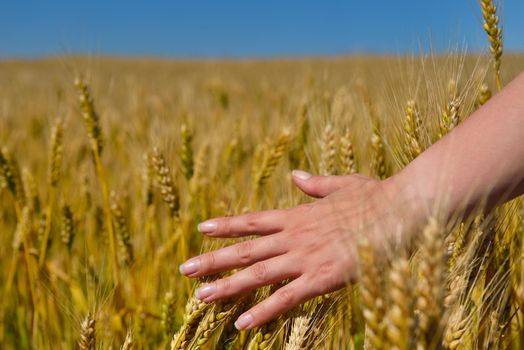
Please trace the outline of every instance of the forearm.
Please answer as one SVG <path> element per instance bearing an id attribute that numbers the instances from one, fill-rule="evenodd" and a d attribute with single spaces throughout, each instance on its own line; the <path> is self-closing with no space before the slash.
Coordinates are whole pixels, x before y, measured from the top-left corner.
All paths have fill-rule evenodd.
<path id="1" fill-rule="evenodd" d="M 524 192 L 524 72 L 516 78 L 505 88 L 485 105 L 474 113 L 445 137 L 424 152 L 395 177 L 395 183 L 411 192 L 412 198 L 416 198 L 433 210 L 436 205 L 448 219 L 456 212 L 469 211 L 484 204 L 487 210 Z"/>

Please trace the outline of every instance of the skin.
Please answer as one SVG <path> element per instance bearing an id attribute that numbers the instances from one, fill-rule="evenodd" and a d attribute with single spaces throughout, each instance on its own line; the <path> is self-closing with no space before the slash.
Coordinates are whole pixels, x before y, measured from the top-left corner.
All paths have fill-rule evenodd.
<path id="1" fill-rule="evenodd" d="M 358 278 L 356 247 L 361 237 L 365 236 L 379 249 L 391 243 L 408 241 L 412 236 L 418 234 L 430 215 L 438 210 L 439 217 L 446 221 L 468 214 L 480 206 L 486 211 L 523 193 L 524 186 L 524 73 L 521 73 L 505 88 L 442 139 L 434 144 L 396 175 L 382 181 L 360 175 L 344 176 L 314 176 L 302 171 L 293 171 L 294 185 L 317 200 L 293 208 L 264 211 L 240 216 L 215 218 L 199 224 L 199 231 L 211 237 L 237 237 L 254 235 L 258 237 L 192 258 L 180 266 L 180 272 L 189 277 L 199 277 L 235 269 L 240 269 L 230 276 L 215 281 L 198 289 L 195 294 L 205 302 L 234 297 L 259 287 L 287 280 L 291 281 L 240 316 L 235 324 L 238 329 L 248 329 L 263 324 L 309 299 L 341 288 Z"/>

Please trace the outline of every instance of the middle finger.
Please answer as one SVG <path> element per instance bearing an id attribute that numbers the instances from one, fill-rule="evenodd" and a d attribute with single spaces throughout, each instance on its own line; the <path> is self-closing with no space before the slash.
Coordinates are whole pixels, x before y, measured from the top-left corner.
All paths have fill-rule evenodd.
<path id="1" fill-rule="evenodd" d="M 278 242 L 278 236 L 272 235 L 244 241 L 227 247 L 206 253 L 190 259 L 180 266 L 179 270 L 183 274 L 189 277 L 200 277 L 250 265 L 256 262 L 286 253 L 285 245 Z"/>

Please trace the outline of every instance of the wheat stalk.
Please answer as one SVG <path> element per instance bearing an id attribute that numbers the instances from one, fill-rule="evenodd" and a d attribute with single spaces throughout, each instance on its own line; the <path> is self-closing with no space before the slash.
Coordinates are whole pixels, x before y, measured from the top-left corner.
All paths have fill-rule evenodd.
<path id="1" fill-rule="evenodd" d="M 113 227 L 110 205 L 109 191 L 109 187 L 102 162 L 101 157 L 103 146 L 102 132 L 99 117 L 95 109 L 93 100 L 88 87 L 82 80 L 77 78 L 74 85 L 78 88 L 81 112 L 90 142 L 96 170 L 101 189 L 103 202 L 103 208 L 109 239 L 109 248 L 111 253 L 114 281 L 117 286 L 121 283 L 118 260 L 118 255 L 116 247 L 116 239 Z M 45 256 L 40 255 L 40 265 L 43 265 Z"/>
<path id="2" fill-rule="evenodd" d="M 51 221 L 55 196 L 55 192 L 59 179 L 62 160 L 63 136 L 63 123 L 61 119 L 57 119 L 53 127 L 51 135 L 51 145 L 49 155 L 48 178 L 48 184 L 50 189 L 48 194 L 45 212 L 45 217 L 46 219 L 40 248 L 39 264 L 42 268 L 45 262 L 51 228 Z"/>

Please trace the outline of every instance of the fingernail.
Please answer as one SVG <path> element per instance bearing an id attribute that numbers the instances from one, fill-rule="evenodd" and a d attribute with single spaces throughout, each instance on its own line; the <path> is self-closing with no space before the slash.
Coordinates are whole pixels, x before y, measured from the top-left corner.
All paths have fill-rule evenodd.
<path id="1" fill-rule="evenodd" d="M 179 266 L 179 270 L 181 274 L 186 275 L 192 274 L 198 271 L 200 267 L 200 261 L 197 259 L 191 259 Z"/>
<path id="2" fill-rule="evenodd" d="M 293 170 L 291 175 L 301 180 L 307 180 L 312 177 L 312 174 L 309 173 L 301 170 Z"/>
<path id="3" fill-rule="evenodd" d="M 210 233 L 214 232 L 217 228 L 217 222 L 215 221 L 209 220 L 198 224 L 197 229 L 199 232 L 204 233 Z"/>
<path id="4" fill-rule="evenodd" d="M 197 298 L 199 299 L 203 299 L 206 298 L 216 292 L 216 286 L 213 284 L 207 284 L 209 285 L 205 285 L 197 289 L 195 293 Z"/>
<path id="5" fill-rule="evenodd" d="M 236 322 L 234 323 L 235 327 L 239 330 L 245 329 L 249 327 L 253 324 L 253 318 L 251 314 L 250 313 L 246 313 L 238 318 Z"/>

